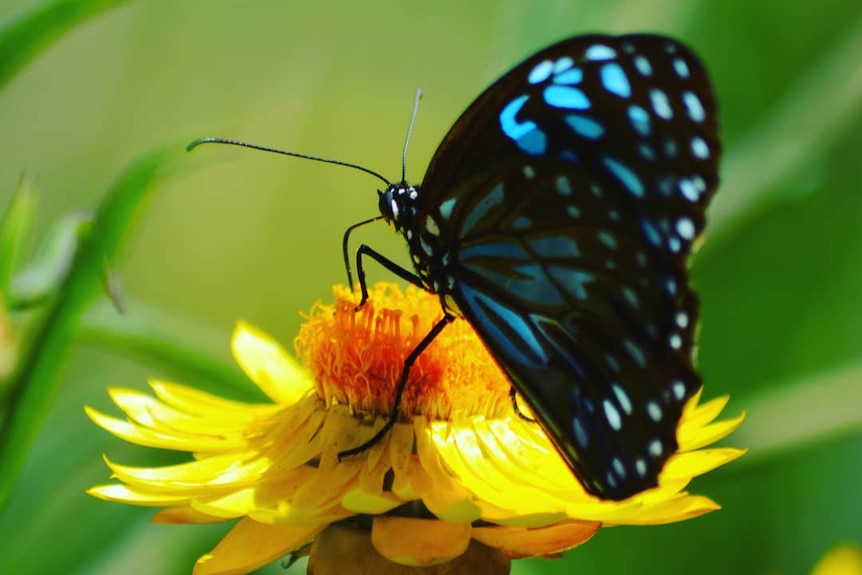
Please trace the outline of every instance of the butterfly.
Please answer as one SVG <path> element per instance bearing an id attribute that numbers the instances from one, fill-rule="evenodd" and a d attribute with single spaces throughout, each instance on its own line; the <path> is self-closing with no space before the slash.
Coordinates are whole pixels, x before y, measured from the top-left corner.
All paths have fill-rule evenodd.
<path id="1" fill-rule="evenodd" d="M 420 187 L 401 182 L 380 193 L 380 213 L 406 239 L 416 274 L 398 267 L 364 245 L 358 259 L 362 287 L 361 255 L 369 256 L 440 297 L 445 315 L 408 359 L 402 384 L 413 360 L 453 318 L 463 317 L 471 324 L 587 491 L 597 497 L 620 500 L 656 485 L 665 461 L 677 450 L 676 429 L 684 403 L 702 386 L 692 359 L 699 303 L 688 282 L 687 259 L 705 224 L 705 209 L 716 187 L 721 146 L 717 134 L 716 104 L 711 84 L 699 59 L 680 42 L 658 35 L 638 34 L 621 36 L 585 35 L 563 40 L 531 56 L 498 79 L 467 108 L 439 145 Z"/>
<path id="2" fill-rule="evenodd" d="M 400 277 L 439 296 L 444 315 L 405 360 L 389 420 L 371 440 L 338 456 L 358 454 L 383 437 L 398 418 L 398 407 L 412 364 L 447 324 L 461 317 L 470 323 L 513 385 L 530 409 L 587 492 L 603 499 L 621 500 L 656 485 L 664 464 L 677 449 L 676 429 L 685 403 L 702 385 L 692 360 L 700 305 L 689 284 L 687 260 L 705 225 L 705 210 L 717 185 L 720 154 L 715 96 L 704 66 L 690 49 L 674 39 L 648 34 L 614 36 L 593 34 L 573 37 L 549 46 L 512 68 L 483 92 L 457 120 L 435 152 L 421 185 L 391 183 L 375 172 L 344 162 L 321 160 L 361 169 L 387 182 L 387 189 L 378 192 L 380 216 L 362 223 L 384 219 L 406 239 L 414 270 L 405 269 L 363 244 L 356 250 L 356 262 L 363 303 L 368 299 L 362 260 L 369 257 Z M 352 286 L 346 239 L 354 226 L 345 234 L 344 258 Z"/>

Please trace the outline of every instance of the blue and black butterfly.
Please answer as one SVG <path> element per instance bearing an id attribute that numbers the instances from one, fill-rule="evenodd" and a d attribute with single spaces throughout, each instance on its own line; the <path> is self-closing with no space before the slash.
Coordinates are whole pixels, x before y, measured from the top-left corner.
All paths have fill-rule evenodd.
<path id="1" fill-rule="evenodd" d="M 406 238 L 416 273 L 399 267 L 364 244 L 356 254 L 363 303 L 367 297 L 362 262 L 368 256 L 405 279 L 439 295 L 445 315 L 406 359 L 390 419 L 372 443 L 392 426 L 411 365 L 442 329 L 459 316 L 469 321 L 588 492 L 602 498 L 620 500 L 656 485 L 664 463 L 677 450 L 676 429 L 684 403 L 702 386 L 692 359 L 699 304 L 688 283 L 687 259 L 705 224 L 705 209 L 715 189 L 721 149 L 717 134 L 716 102 L 705 69 L 696 56 L 679 42 L 659 35 L 636 34 L 623 36 L 587 35 L 566 39 L 533 55 L 497 80 L 468 107 L 440 144 L 420 187 L 399 182 L 378 193 L 381 216 Z M 351 455 L 368 447 L 364 445 L 339 455 Z"/>

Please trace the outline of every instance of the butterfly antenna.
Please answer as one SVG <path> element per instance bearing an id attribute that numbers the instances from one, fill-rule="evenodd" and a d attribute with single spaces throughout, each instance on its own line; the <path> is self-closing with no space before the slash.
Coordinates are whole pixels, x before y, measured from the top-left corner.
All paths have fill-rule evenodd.
<path id="1" fill-rule="evenodd" d="M 203 144 L 211 143 L 232 145 L 299 158 L 352 168 L 374 176 L 382 181 L 389 187 L 391 184 L 385 177 L 374 171 L 359 165 L 338 160 L 320 157 L 277 149 L 236 140 L 213 137 L 203 137 L 195 140 L 188 144 L 185 150 L 190 151 Z"/>
<path id="2" fill-rule="evenodd" d="M 420 100 L 422 96 L 422 92 L 421 88 L 417 88 L 414 101 L 413 109 L 404 144 L 402 156 L 402 174 L 401 183 L 406 182 L 406 174 L 407 152 L 413 129 L 418 112 Z"/>

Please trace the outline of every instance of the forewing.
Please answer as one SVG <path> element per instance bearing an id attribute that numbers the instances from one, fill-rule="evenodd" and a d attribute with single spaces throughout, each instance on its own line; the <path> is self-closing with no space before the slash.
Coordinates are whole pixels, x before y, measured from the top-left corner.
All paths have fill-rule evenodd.
<path id="1" fill-rule="evenodd" d="M 704 225 L 704 211 L 716 183 L 720 149 L 716 132 L 715 104 L 709 82 L 697 58 L 678 43 L 655 35 L 589 36 L 567 40 L 538 53 L 505 75 L 472 104 L 439 147 L 422 187 L 420 210 L 434 215 L 435 239 L 452 254 L 446 268 L 448 291 L 531 407 L 587 490 L 601 497 L 620 499 L 657 484 L 658 472 L 677 446 L 675 432 L 683 403 L 701 386 L 692 361 L 698 302 L 688 286 L 687 258 Z"/>

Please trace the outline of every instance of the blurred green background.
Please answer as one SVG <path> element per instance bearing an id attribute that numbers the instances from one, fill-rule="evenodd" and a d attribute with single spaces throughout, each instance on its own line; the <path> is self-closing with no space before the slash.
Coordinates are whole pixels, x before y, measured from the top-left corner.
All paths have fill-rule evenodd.
<path id="1" fill-rule="evenodd" d="M 177 149 L 198 136 L 225 136 L 363 164 L 395 180 L 400 174 L 400 151 L 416 86 L 426 92 L 410 149 L 407 179 L 417 182 L 444 133 L 479 91 L 518 60 L 556 39 L 589 31 L 655 31 L 675 35 L 695 48 L 708 65 L 718 90 L 726 155 L 706 243 L 695 260 L 693 276 L 703 304 L 700 358 L 708 397 L 731 393 L 727 416 L 748 410 L 747 422 L 727 443 L 752 449 L 744 459 L 695 481 L 691 490 L 715 498 L 725 509 L 679 525 L 606 529 L 559 561 L 520 561 L 515 573 L 804 574 L 834 544 L 862 541 L 862 142 L 862 4 L 857 0 L 796 1 L 738 0 L 503 1 L 229 2 L 138 0 L 93 18 L 66 35 L 32 62 L 0 93 L 0 206 L 6 205 L 23 173 L 39 189 L 38 233 L 71 211 L 93 209 L 122 168 L 148 150 L 167 145 Z M 161 322 L 227 361 L 230 329 L 238 318 L 250 320 L 290 347 L 303 311 L 344 278 L 339 242 L 346 226 L 376 214 L 376 181 L 358 172 L 238 149 L 209 147 L 190 154 L 160 188 L 114 267 L 131 313 Z M 150 525 L 151 510 L 96 501 L 83 490 L 108 478 L 101 454 L 130 465 L 165 461 L 165 456 L 123 444 L 89 423 L 81 407 L 86 403 L 110 411 L 106 386 L 143 387 L 147 377 L 165 372 L 108 350 L 89 339 L 75 346 L 9 506 L 0 516 L 0 574 L 185 574 L 228 526 L 186 527 Z M 404 262 L 402 243 L 381 225 L 355 236 Z M 41 2 L 2 0 L 0 23 L 19 17 Z"/>

